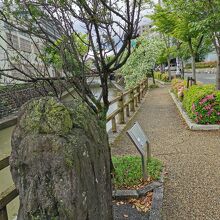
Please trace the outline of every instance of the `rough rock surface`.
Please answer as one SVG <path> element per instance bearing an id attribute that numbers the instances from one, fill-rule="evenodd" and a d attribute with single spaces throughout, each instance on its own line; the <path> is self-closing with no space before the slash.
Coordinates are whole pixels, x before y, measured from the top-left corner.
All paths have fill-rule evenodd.
<path id="1" fill-rule="evenodd" d="M 95 115 L 92 114 L 86 106 L 78 101 L 74 101 L 71 105 L 66 106 L 53 98 L 45 97 L 47 98 L 35 99 L 25 104 L 22 108 L 19 116 L 18 123 L 12 135 L 12 151 L 10 161 L 12 176 L 16 186 L 19 191 L 20 206 L 17 220 L 24 220 L 35 219 L 44 220 L 48 219 L 53 220 L 104 220 L 112 219 L 111 194 L 111 185 L 108 143 L 105 128 L 101 126 Z"/>

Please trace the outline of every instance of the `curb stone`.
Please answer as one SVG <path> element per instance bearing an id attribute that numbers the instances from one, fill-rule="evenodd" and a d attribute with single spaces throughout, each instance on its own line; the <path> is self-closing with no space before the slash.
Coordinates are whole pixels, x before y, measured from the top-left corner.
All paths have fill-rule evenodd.
<path id="1" fill-rule="evenodd" d="M 155 80 L 155 81 L 163 85 L 171 85 L 171 82 L 166 82 L 156 79 Z"/>
<path id="2" fill-rule="evenodd" d="M 134 198 L 138 198 L 139 196 L 138 191 L 136 190 L 115 190 L 117 191 L 113 191 L 113 198 L 117 200 L 125 199 Z"/>
<path id="3" fill-rule="evenodd" d="M 137 190 L 139 197 L 146 195 L 146 193 L 147 193 L 156 189 L 156 188 L 161 186 L 162 184 L 162 182 L 156 181 L 158 182 L 153 182 L 141 189 Z"/>
<path id="4" fill-rule="evenodd" d="M 148 192 L 153 191 L 153 195 L 152 204 L 151 208 L 149 212 L 149 220 L 162 220 L 162 209 L 163 203 L 164 181 L 164 171 L 162 171 L 160 179 L 151 183 L 140 190 L 120 190 L 113 191 L 113 199 L 121 199 L 132 198 L 137 198 L 142 196 L 146 194 Z M 136 197 L 132 196 L 132 194 L 136 196 L 138 197 Z M 129 196 L 129 197 L 126 196 L 130 195 Z"/>
<path id="5" fill-rule="evenodd" d="M 138 198 L 142 196 L 146 195 L 146 192 L 147 193 L 154 190 L 158 187 L 160 187 L 162 186 L 162 182 L 158 181 L 155 181 L 151 183 L 141 189 L 135 190 L 117 190 L 113 191 L 113 199 L 119 200 L 123 199 L 132 198 Z"/>
<path id="6" fill-rule="evenodd" d="M 163 197 L 163 185 L 154 189 L 152 204 L 150 211 L 150 215 L 149 220 L 161 220 L 162 218 L 162 213 Z"/>
<path id="7" fill-rule="evenodd" d="M 12 115 L 7 117 L 6 117 L 0 120 L 0 130 L 13 126 L 17 123 L 17 115 Z"/>
<path id="8" fill-rule="evenodd" d="M 182 103 L 179 101 L 177 99 L 174 94 L 170 91 L 169 92 L 169 93 L 171 96 L 179 111 L 183 119 L 184 119 L 190 130 L 200 131 L 205 130 L 203 131 L 214 130 L 220 130 L 220 125 L 203 125 L 194 123 L 189 117 L 183 108 Z"/>

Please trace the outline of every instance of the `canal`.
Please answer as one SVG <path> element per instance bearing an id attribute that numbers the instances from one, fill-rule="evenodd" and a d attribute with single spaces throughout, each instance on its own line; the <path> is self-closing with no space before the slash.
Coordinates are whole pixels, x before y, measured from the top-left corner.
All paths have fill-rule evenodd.
<path id="1" fill-rule="evenodd" d="M 11 149 L 11 136 L 14 126 L 10 127 L 2 130 L 0 130 L 0 159 L 10 155 Z M 7 189 L 9 186 L 13 185 L 13 183 L 10 172 L 9 167 L 6 168 L 0 171 L 0 193 Z M 11 220 L 15 218 L 17 214 L 18 211 L 19 201 L 18 197 L 10 203 L 7 207 L 9 218 L 9 220 Z M 111 87 L 110 89 L 109 87 L 109 100 L 111 100 L 115 97 L 116 97 L 118 90 L 115 88 Z M 92 88 L 93 94 L 97 97 L 98 97 L 101 91 L 101 90 L 100 86 L 94 85 Z M 109 114 L 115 110 L 117 106 L 116 107 L 117 103 L 111 105 L 109 109 L 108 114 Z M 63 100 L 64 102 L 68 102 L 72 100 L 72 96 L 71 95 L 67 95 Z M 111 127 L 111 122 L 110 122 L 108 123 L 107 124 L 107 132 Z"/>

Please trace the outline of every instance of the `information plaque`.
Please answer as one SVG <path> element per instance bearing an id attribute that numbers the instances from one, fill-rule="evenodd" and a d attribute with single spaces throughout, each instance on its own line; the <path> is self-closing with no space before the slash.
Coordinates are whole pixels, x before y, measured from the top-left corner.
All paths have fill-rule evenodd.
<path id="1" fill-rule="evenodd" d="M 146 180 L 147 178 L 147 168 L 146 170 L 147 161 L 150 159 L 151 155 L 150 148 L 150 144 L 148 139 L 138 122 L 134 122 L 136 123 L 132 126 L 132 128 L 127 131 L 127 133 L 131 140 L 134 144 L 141 156 L 142 162 L 143 175 L 143 179 Z"/>

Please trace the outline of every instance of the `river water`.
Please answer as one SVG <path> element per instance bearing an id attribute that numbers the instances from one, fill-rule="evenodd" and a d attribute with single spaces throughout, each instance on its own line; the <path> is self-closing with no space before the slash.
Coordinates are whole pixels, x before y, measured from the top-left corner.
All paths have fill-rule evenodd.
<path id="1" fill-rule="evenodd" d="M 14 126 L 10 127 L 2 130 L 0 130 L 0 159 L 10 155 L 11 149 L 11 135 L 14 128 Z M 0 171 L 0 193 L 7 189 L 9 186 L 13 185 L 13 183 L 10 172 L 9 167 L 6 168 Z M 7 207 L 9 218 L 9 220 L 14 219 L 18 211 L 19 200 L 18 197 L 12 201 Z M 109 91 L 109 100 L 112 100 L 117 94 L 118 90 L 114 88 L 110 88 Z M 94 86 L 92 89 L 93 93 L 98 97 L 102 89 L 98 86 Z M 111 105 L 109 109 L 108 114 L 109 114 L 115 110 L 117 106 L 116 107 L 116 103 L 112 105 Z M 62 100 L 65 102 L 71 101 L 72 97 L 73 96 L 68 95 Z M 107 124 L 107 132 L 111 127 L 111 122 L 110 122 L 108 123 Z"/>

